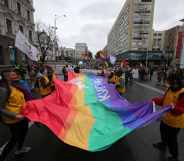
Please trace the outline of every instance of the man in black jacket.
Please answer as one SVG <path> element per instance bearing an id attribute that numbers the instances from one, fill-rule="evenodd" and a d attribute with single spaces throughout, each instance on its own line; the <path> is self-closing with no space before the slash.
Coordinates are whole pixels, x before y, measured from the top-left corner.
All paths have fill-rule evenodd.
<path id="1" fill-rule="evenodd" d="M 68 81 L 68 65 L 67 65 L 63 67 L 62 72 L 64 77 L 64 81 Z"/>

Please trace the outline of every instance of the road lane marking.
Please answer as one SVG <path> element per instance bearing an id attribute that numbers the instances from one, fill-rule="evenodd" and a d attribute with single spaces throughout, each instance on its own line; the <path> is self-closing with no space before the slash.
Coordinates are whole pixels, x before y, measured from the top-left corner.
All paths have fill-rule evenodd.
<path id="1" fill-rule="evenodd" d="M 164 94 L 165 92 L 164 91 L 153 87 L 149 85 L 143 84 L 144 83 L 135 82 L 135 84 L 136 84 L 143 87 L 158 93 L 160 94 Z"/>

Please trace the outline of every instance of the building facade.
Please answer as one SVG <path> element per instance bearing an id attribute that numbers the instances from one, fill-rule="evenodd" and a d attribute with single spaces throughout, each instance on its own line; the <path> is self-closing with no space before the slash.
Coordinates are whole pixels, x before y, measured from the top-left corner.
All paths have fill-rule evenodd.
<path id="1" fill-rule="evenodd" d="M 118 55 L 131 51 L 147 51 L 152 49 L 153 24 L 154 6 L 155 0 L 126 0 L 121 11 L 112 28 L 108 36 L 108 40 L 107 45 L 108 54 L 114 55 Z"/>
<path id="2" fill-rule="evenodd" d="M 64 48 L 64 55 L 65 57 L 74 58 L 74 60 L 76 56 L 75 55 L 75 50 L 72 48 Z"/>
<path id="3" fill-rule="evenodd" d="M 87 53 L 88 51 L 88 47 L 86 43 L 76 43 L 75 46 L 76 59 L 78 59 L 82 58 L 82 55 Z"/>
<path id="4" fill-rule="evenodd" d="M 0 0 L 0 65 L 9 65 L 13 62 L 17 62 L 16 63 L 20 62 L 22 57 L 17 49 L 14 48 L 15 38 L 16 32 L 20 31 L 27 37 L 32 44 L 34 44 L 35 36 L 34 14 L 33 1 L 34 0 Z"/>
<path id="5" fill-rule="evenodd" d="M 163 31 L 154 31 L 153 34 L 152 49 L 152 51 L 163 51 L 164 49 L 164 40 L 165 32 Z"/>
<path id="6" fill-rule="evenodd" d="M 172 62 L 177 64 L 179 64 L 182 50 L 182 48 L 184 40 L 184 25 L 182 26 L 176 26 L 165 31 L 164 42 L 164 52 L 165 56 L 169 59 L 172 59 Z"/>
<path id="7" fill-rule="evenodd" d="M 59 55 L 58 55 L 56 60 L 59 62 L 60 60 L 60 62 L 63 61 L 70 63 L 75 63 L 76 61 L 76 56 L 75 49 L 71 48 L 61 47 L 59 49 Z"/>

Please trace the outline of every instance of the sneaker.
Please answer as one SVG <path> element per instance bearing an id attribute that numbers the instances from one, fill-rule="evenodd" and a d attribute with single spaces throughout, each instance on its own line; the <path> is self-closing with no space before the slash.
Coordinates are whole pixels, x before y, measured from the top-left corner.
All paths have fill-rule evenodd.
<path id="1" fill-rule="evenodd" d="M 0 148 L 0 157 L 2 153 L 3 152 L 3 148 Z"/>
<path id="2" fill-rule="evenodd" d="M 3 161 L 1 157 L 1 154 L 0 157 L 0 161 Z"/>
<path id="3" fill-rule="evenodd" d="M 160 143 L 153 144 L 153 147 L 162 151 L 165 151 L 167 147 L 166 144 L 162 143 L 164 142 L 158 142 Z"/>
<path id="4" fill-rule="evenodd" d="M 24 147 L 20 150 L 15 151 L 15 155 L 20 155 L 20 154 L 29 152 L 31 149 L 31 147 Z"/>
<path id="5" fill-rule="evenodd" d="M 1 155 L 5 147 L 8 143 L 7 141 L 5 144 L 0 147 L 0 155 Z"/>
<path id="6" fill-rule="evenodd" d="M 179 159 L 172 156 L 170 157 L 169 158 L 168 156 L 167 161 L 179 161 Z"/>

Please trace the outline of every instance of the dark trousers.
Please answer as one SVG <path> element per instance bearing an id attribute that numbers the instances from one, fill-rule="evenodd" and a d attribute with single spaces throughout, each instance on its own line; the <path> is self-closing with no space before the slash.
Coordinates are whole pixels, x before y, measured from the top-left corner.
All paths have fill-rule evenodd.
<path id="1" fill-rule="evenodd" d="M 0 161 L 3 160 L 1 161 L 5 160 L 5 159 L 17 144 L 17 149 L 20 150 L 21 150 L 22 146 L 23 146 L 26 135 L 28 131 L 28 121 L 29 120 L 25 119 L 23 120 L 22 120 L 17 123 L 13 124 L 9 124 L 8 126 L 10 130 L 11 134 L 11 138 L 7 145 L 5 147 L 0 158 Z"/>
<path id="2" fill-rule="evenodd" d="M 178 128 L 174 128 L 167 125 L 163 122 L 161 122 L 160 127 L 161 136 L 162 142 L 166 144 L 168 146 L 170 154 L 174 157 L 177 158 L 178 156 L 178 136 L 180 129 Z"/>
<path id="3" fill-rule="evenodd" d="M 64 74 L 64 81 L 68 81 L 68 75 L 66 74 Z"/>

